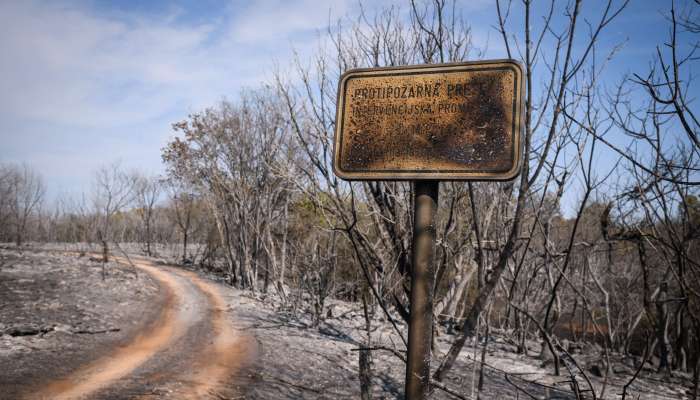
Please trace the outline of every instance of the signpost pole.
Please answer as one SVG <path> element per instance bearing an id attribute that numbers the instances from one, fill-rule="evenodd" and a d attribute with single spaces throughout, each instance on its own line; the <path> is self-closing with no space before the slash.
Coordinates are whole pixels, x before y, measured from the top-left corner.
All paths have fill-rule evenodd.
<path id="1" fill-rule="evenodd" d="M 436 231 L 435 218 L 438 202 L 439 181 L 433 180 L 415 180 L 414 185 L 414 220 L 410 310 L 408 342 L 408 353 L 405 391 L 407 400 L 422 400 L 426 398 L 429 392 L 433 310 L 434 260 Z"/>

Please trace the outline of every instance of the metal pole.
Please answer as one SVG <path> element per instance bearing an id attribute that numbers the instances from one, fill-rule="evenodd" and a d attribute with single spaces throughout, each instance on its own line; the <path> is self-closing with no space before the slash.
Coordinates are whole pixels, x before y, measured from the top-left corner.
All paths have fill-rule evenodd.
<path id="1" fill-rule="evenodd" d="M 432 336 L 434 265 L 434 248 L 436 233 L 436 228 L 434 222 L 438 201 L 439 181 L 414 181 L 414 220 L 410 310 L 408 345 L 408 353 L 405 391 L 407 400 L 422 400 L 426 398 L 429 392 L 431 348 Z"/>

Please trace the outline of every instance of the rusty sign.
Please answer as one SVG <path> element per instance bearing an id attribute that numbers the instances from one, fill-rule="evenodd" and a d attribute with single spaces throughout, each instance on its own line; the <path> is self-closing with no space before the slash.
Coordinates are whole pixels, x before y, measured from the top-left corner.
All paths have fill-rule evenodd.
<path id="1" fill-rule="evenodd" d="M 511 60 L 350 70 L 342 76 L 339 85 L 333 164 L 336 175 L 346 180 L 381 180 L 410 179 L 452 180 L 505 180 L 514 178 L 519 173 L 522 157 L 521 121 L 522 117 L 523 76 L 521 65 Z"/>

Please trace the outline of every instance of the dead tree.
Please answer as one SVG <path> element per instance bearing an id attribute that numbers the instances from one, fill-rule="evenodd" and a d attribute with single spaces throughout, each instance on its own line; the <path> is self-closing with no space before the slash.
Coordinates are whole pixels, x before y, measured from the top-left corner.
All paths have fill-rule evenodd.
<path id="1" fill-rule="evenodd" d="M 173 187 L 172 190 L 170 202 L 170 207 L 172 211 L 172 217 L 180 233 L 182 246 L 181 264 L 185 264 L 189 262 L 187 251 L 188 243 L 192 229 L 196 204 L 196 198 L 194 194 L 185 191 L 178 187 Z"/>
<path id="2" fill-rule="evenodd" d="M 94 174 L 92 197 L 93 212 L 98 217 L 98 240 L 102 243 L 103 249 L 103 263 L 108 262 L 108 255 L 109 251 L 108 244 L 112 239 L 113 235 L 113 220 L 116 215 L 123 211 L 132 202 L 134 193 L 134 180 L 133 175 L 126 173 L 122 168 L 119 162 L 114 163 L 100 167 Z"/>
<path id="3" fill-rule="evenodd" d="M 566 97 L 587 64 L 601 33 L 624 9 L 627 2 L 616 4 L 609 0 L 603 8 L 597 23 L 591 27 L 589 35 L 580 40 L 577 28 L 581 2 L 577 1 L 565 12 L 567 24 L 563 27 L 556 29 L 551 25 L 551 18 L 554 8 L 554 1 L 550 6 L 539 32 L 533 36 L 531 30 L 531 4 L 527 0 L 524 4 L 524 39 L 522 43 L 517 43 L 520 48 L 524 48 L 523 62 L 527 81 L 525 117 L 525 154 L 529 154 L 532 161 L 524 163 L 519 182 L 515 202 L 515 207 L 506 240 L 502 245 L 495 263 L 491 265 L 489 278 L 484 284 L 463 323 L 461 332 L 433 376 L 439 380 L 450 370 L 468 337 L 473 335 L 477 319 L 493 294 L 500 279 L 520 244 L 520 237 L 526 205 L 532 193 L 533 187 L 538 181 L 542 172 L 548 169 L 550 176 L 554 169 L 550 160 L 557 152 L 555 147 L 562 132 L 561 126 L 565 111 L 571 104 Z M 543 39 L 547 34 L 562 30 L 561 34 L 553 34 L 556 45 L 554 60 L 548 62 L 559 67 L 550 69 L 548 81 L 549 87 L 539 100 L 542 105 L 538 111 L 539 115 L 534 113 L 534 64 L 541 55 Z M 511 39 L 506 30 L 508 13 L 502 14 L 499 6 L 499 25 L 510 58 Z M 578 52 L 574 47 L 574 43 L 579 43 Z"/>
<path id="4" fill-rule="evenodd" d="M 14 166 L 10 164 L 0 170 L 0 217 L 9 223 L 2 226 L 13 226 L 13 231 L 11 234 L 12 238 L 17 246 L 21 246 L 27 235 L 28 224 L 34 213 L 38 212 L 44 197 L 45 191 L 45 186 L 42 177 L 30 167 L 26 164 Z"/>
<path id="5" fill-rule="evenodd" d="M 161 191 L 161 183 L 158 177 L 152 176 L 144 176 L 143 175 L 135 177 L 135 200 L 136 210 L 143 227 L 143 232 L 142 241 L 145 242 L 147 255 L 152 256 L 153 227 L 156 210 L 156 204 L 160 197 Z"/>

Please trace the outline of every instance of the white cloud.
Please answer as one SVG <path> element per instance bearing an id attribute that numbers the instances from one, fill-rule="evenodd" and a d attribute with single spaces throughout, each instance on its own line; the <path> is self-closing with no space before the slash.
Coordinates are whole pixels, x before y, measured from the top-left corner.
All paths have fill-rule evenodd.
<path id="1" fill-rule="evenodd" d="M 0 6 L 0 47 L 4 53 L 0 61 L 0 109 L 16 117 L 79 126 L 96 126 L 144 119 L 161 112 L 170 105 L 166 99 L 184 88 L 192 88 L 202 76 L 211 76 L 204 63 L 197 65 L 196 59 L 210 28 L 206 26 L 180 29 L 175 29 L 155 21 L 142 20 L 120 21 L 91 15 L 82 10 L 36 3 L 6 2 Z M 180 96 L 191 95 L 191 91 L 184 91 Z"/>
<path id="2" fill-rule="evenodd" d="M 327 23 L 345 15 L 352 5 L 357 5 L 357 0 L 337 0 L 322 2 L 315 0 L 299 0 L 295 1 L 273 0 L 264 0 L 252 3 L 244 9 L 233 13 L 235 20 L 232 33 L 234 39 L 240 42 L 254 43 L 267 42 L 274 40 L 287 40 L 289 33 L 314 31 L 325 27 Z"/>
<path id="3" fill-rule="evenodd" d="M 259 65 L 268 65 L 274 56 L 279 56 L 277 48 L 288 48 L 288 43 L 271 43 L 268 48 L 257 47 L 253 50 L 232 40 L 236 32 L 245 32 L 250 27 L 234 25 L 242 20 L 253 24 L 262 16 L 256 10 L 241 20 L 235 15 L 238 11 L 232 7 L 233 17 L 195 26 L 177 24 L 173 14 L 158 17 L 132 16 L 117 18 L 97 14 L 76 6 L 58 6 L 36 2 L 1 2 L 0 7 L 0 48 L 3 54 L 0 58 L 0 112 L 21 118 L 71 125 L 93 127 L 142 121 L 162 115 L 176 107 L 204 107 L 222 96 L 234 94 L 241 85 L 251 85 L 263 79 L 265 70 Z M 277 38 L 288 37 L 308 26 L 317 26 L 321 21 L 302 17 L 302 12 L 282 23 L 265 26 L 265 31 Z M 262 26 L 273 21 L 261 19 Z"/>
<path id="4" fill-rule="evenodd" d="M 233 4 L 215 18 L 198 23 L 183 23 L 182 10 L 171 9 L 164 15 L 134 14 L 91 9 L 81 2 L 65 5 L 36 1 L 0 2 L 0 161 L 27 161 L 37 166 L 50 182 L 65 182 L 68 175 L 80 180 L 101 163 L 120 158 L 137 164 L 133 167 L 157 168 L 160 163 L 160 150 L 171 133 L 169 124 L 226 97 L 234 97 L 241 87 L 254 87 L 269 77 L 273 59 L 285 64 L 292 54 L 289 38 L 301 47 L 309 47 L 317 36 L 307 34 L 307 28 L 322 26 L 327 18 L 327 10 L 310 16 L 301 12 L 276 24 L 274 19 L 264 19 L 257 8 L 245 9 Z M 248 20 L 254 25 L 257 18 L 274 40 L 249 41 L 240 33 L 250 29 L 236 25 Z M 298 9 L 310 8 L 309 4 L 299 4 Z M 297 7 L 285 4 L 283 9 L 292 10 Z"/>

